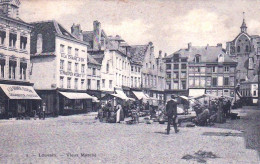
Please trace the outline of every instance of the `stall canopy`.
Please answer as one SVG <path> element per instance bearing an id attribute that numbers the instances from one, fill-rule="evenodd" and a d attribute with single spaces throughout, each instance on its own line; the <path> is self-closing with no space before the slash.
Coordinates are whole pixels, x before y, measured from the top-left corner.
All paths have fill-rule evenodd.
<path id="1" fill-rule="evenodd" d="M 91 96 L 86 93 L 82 93 L 70 92 L 60 92 L 61 94 L 69 99 L 92 99 L 92 101 L 96 101 L 98 99 L 95 97 Z"/>
<path id="2" fill-rule="evenodd" d="M 139 91 L 133 91 L 134 95 L 136 96 L 138 100 L 143 99 L 147 99 L 148 98 L 143 92 Z"/>
<path id="3" fill-rule="evenodd" d="M 197 97 L 201 96 L 205 94 L 205 89 L 189 89 L 189 96 L 192 97 Z"/>
<path id="4" fill-rule="evenodd" d="M 2 89 L 6 95 L 9 99 L 20 99 L 25 100 L 29 99 L 36 100 L 41 100 L 41 99 L 35 91 L 32 86 L 26 86 L 16 85 L 12 85 L 0 84 L 0 88 L 2 88 Z"/>

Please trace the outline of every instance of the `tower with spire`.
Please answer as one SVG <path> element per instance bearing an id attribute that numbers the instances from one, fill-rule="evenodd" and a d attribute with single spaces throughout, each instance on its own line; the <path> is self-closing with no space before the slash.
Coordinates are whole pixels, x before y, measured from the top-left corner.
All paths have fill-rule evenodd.
<path id="1" fill-rule="evenodd" d="M 241 29 L 241 33 L 247 33 L 247 27 L 245 21 L 245 12 L 243 12 L 243 20 L 242 24 L 240 28 Z"/>

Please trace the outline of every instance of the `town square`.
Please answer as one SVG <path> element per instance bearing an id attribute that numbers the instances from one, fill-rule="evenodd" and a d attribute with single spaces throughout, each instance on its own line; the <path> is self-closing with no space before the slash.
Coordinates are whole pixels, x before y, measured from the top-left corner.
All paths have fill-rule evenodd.
<path id="1" fill-rule="evenodd" d="M 259 163 L 260 151 L 260 24 L 259 16 L 260 4 L 258 0 L 223 0 L 195 1 L 181 0 L 80 0 L 76 1 L 64 0 L 0 0 L 0 159 L 0 163 L 218 163 Z"/>

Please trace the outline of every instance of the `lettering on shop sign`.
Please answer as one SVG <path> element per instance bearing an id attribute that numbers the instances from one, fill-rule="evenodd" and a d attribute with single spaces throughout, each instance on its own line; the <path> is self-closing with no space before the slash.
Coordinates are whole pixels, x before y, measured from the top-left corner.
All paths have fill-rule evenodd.
<path id="1" fill-rule="evenodd" d="M 68 55 L 68 59 L 72 59 L 72 60 L 84 62 L 84 58 L 76 57 L 77 56 Z"/>
<path id="2" fill-rule="evenodd" d="M 61 70 L 60 71 L 61 76 L 62 75 L 73 76 L 73 73 L 72 72 L 68 72 Z"/>
<path id="3" fill-rule="evenodd" d="M 18 91 L 24 91 L 32 93 L 34 92 L 30 89 L 19 86 L 10 86 L 12 87 L 8 87 L 7 89 L 9 92 Z"/>

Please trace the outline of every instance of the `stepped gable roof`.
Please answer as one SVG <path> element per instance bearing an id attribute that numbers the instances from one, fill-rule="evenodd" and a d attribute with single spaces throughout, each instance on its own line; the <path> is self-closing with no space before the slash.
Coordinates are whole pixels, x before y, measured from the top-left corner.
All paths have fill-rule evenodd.
<path id="1" fill-rule="evenodd" d="M 99 63 L 89 54 L 87 54 L 87 59 L 88 63 L 96 65 L 100 65 L 100 63 Z"/>
<path id="2" fill-rule="evenodd" d="M 196 55 L 200 55 L 201 57 L 201 62 L 218 62 L 218 57 L 220 54 L 224 55 L 224 62 L 236 62 L 227 55 L 225 53 L 221 47 L 213 46 L 192 46 L 190 50 L 186 49 L 181 49 L 170 55 L 165 58 L 172 58 L 174 54 L 180 54 L 181 57 L 188 57 L 188 62 L 193 62 Z"/>
<path id="3" fill-rule="evenodd" d="M 68 39 L 69 39 L 82 43 L 86 44 L 85 43 L 79 40 L 75 37 L 69 32 L 59 23 L 55 20 L 49 20 L 49 21 L 33 22 L 30 24 L 33 25 L 35 29 L 36 28 L 43 30 L 47 28 L 49 30 L 53 31 L 56 35 L 67 38 Z"/>
<path id="4" fill-rule="evenodd" d="M 131 46 L 129 52 L 130 50 L 131 57 L 133 62 L 143 62 L 145 57 L 145 53 L 148 47 L 148 45 L 133 45 L 135 46 Z"/>

